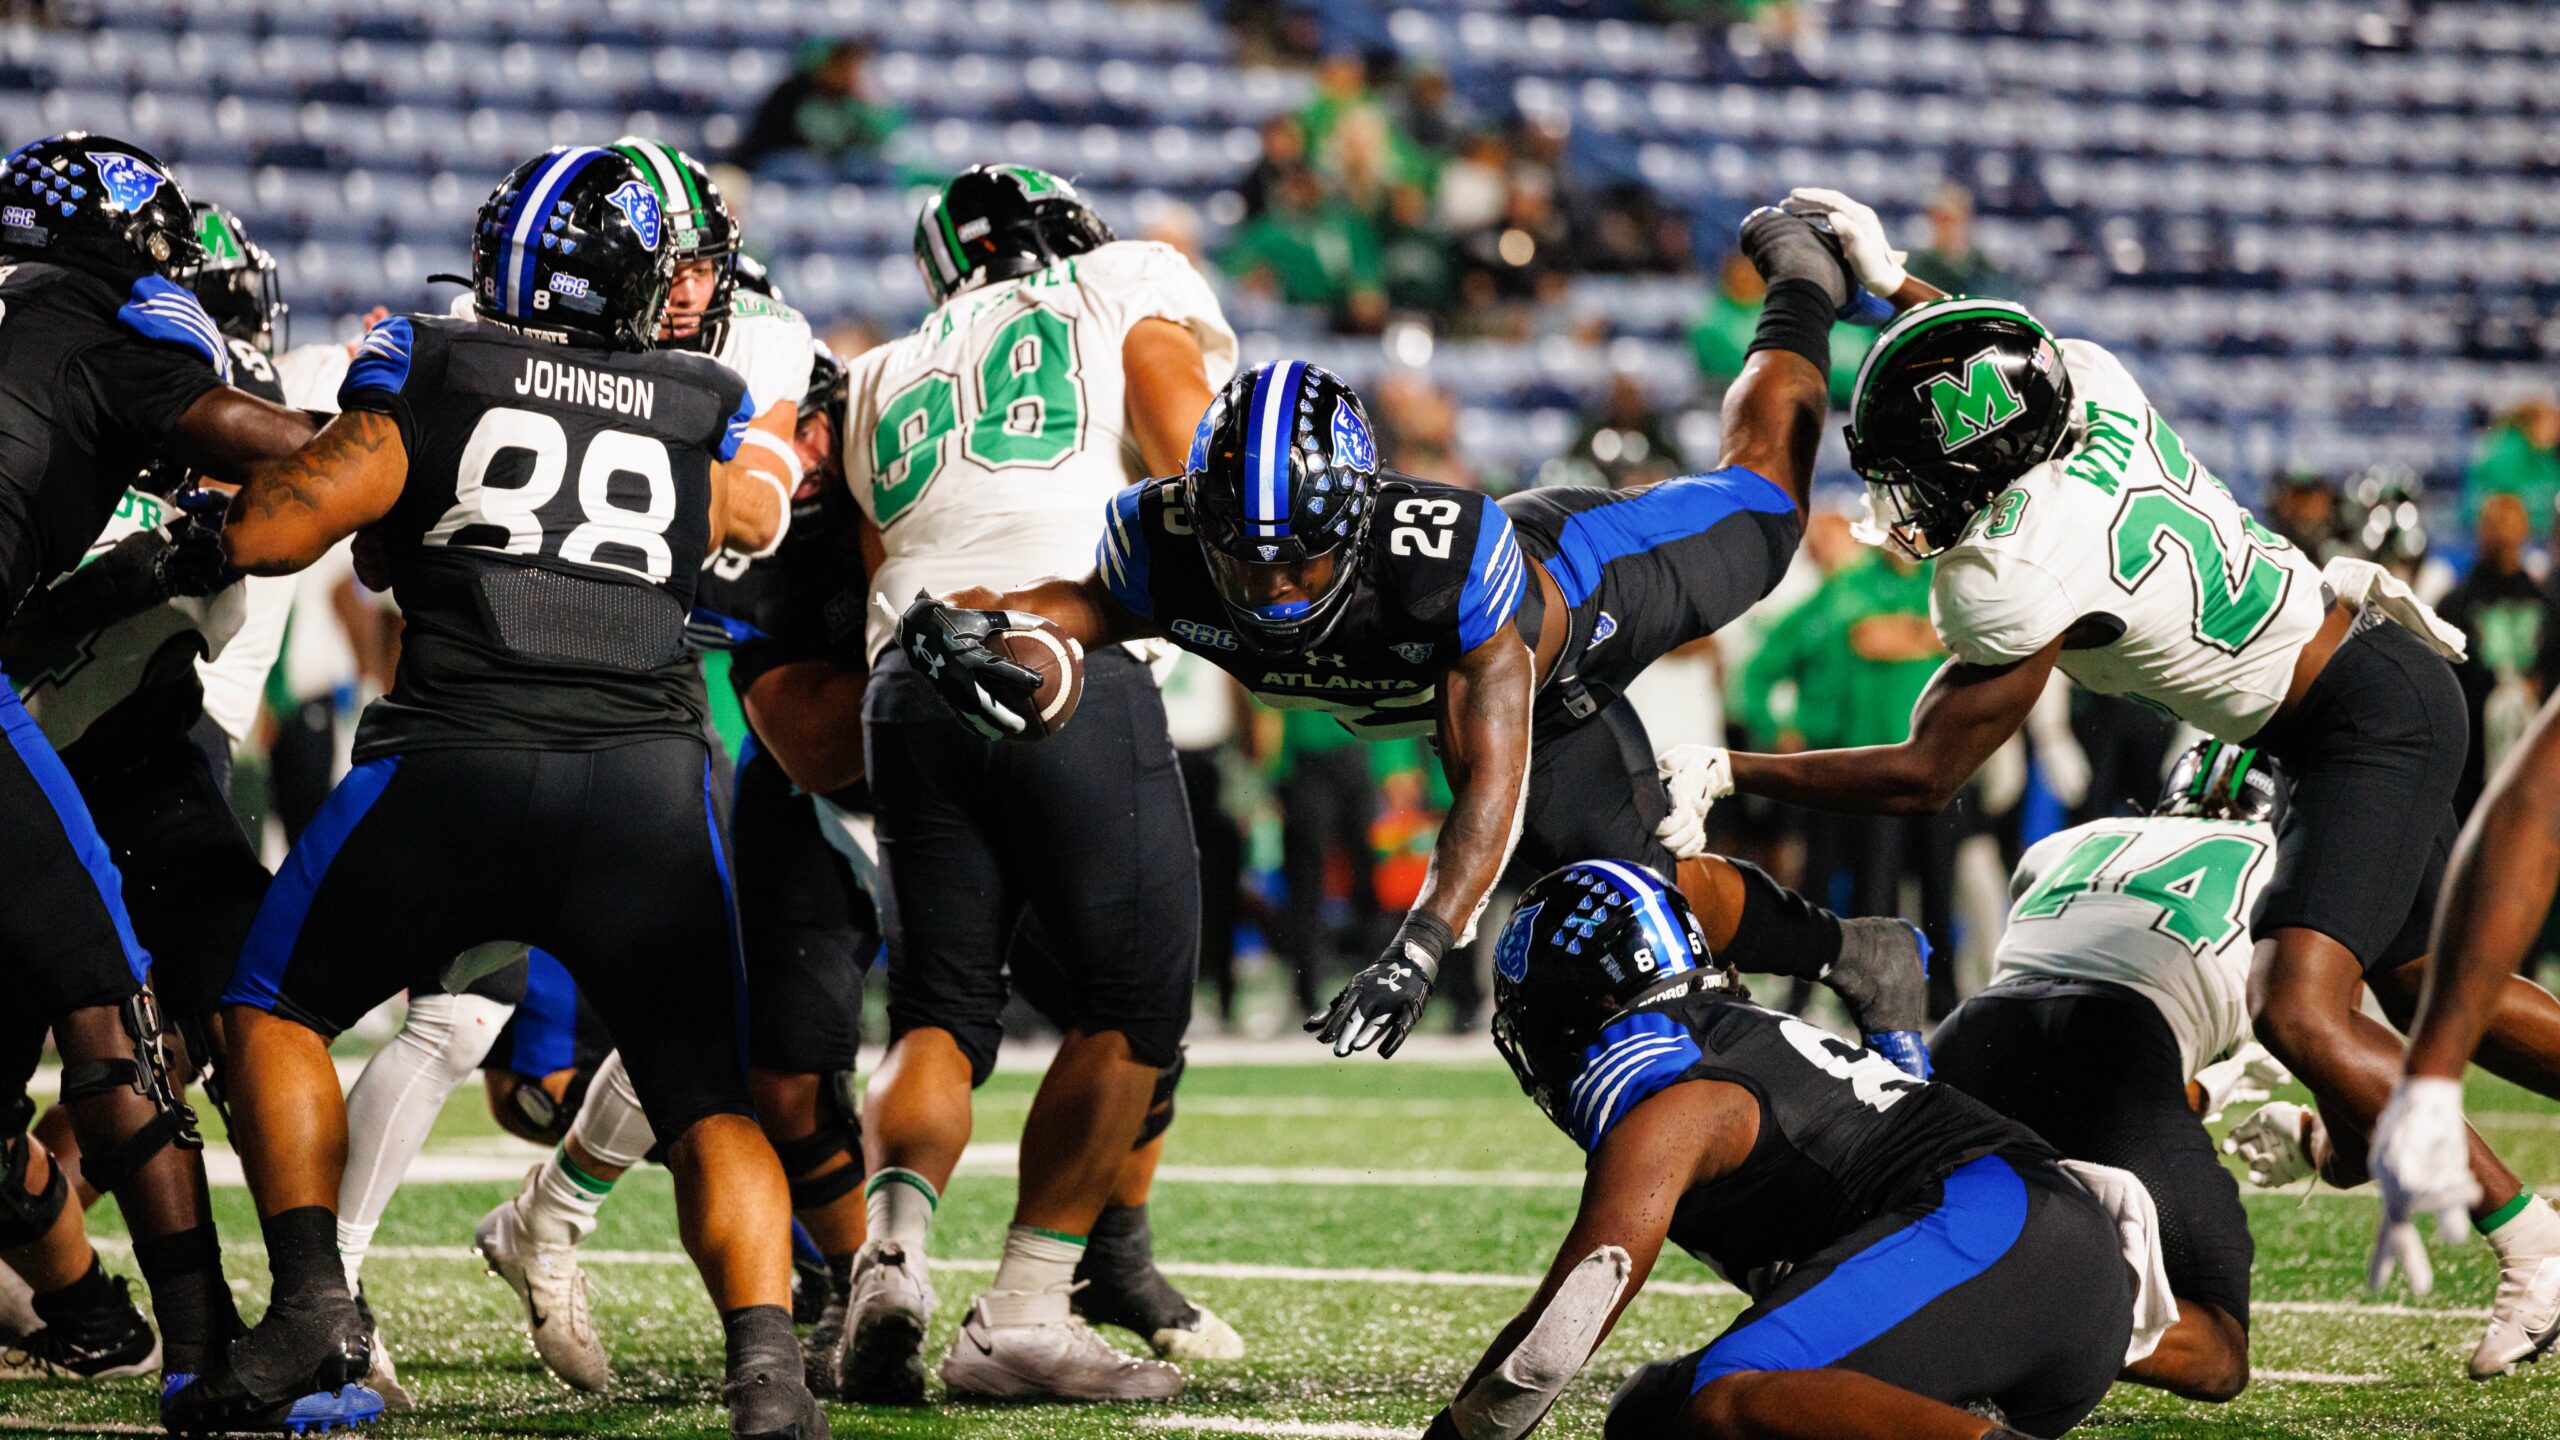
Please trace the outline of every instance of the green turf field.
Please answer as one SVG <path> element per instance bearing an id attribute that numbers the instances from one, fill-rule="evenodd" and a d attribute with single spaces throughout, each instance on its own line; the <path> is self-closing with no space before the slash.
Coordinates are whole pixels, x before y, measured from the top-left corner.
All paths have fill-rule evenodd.
<path id="1" fill-rule="evenodd" d="M 1232 1321 L 1251 1347 L 1246 1362 L 1196 1369 L 1187 1395 L 1161 1408 L 832 1409 L 836 1434 L 859 1437 L 1056 1437 L 1239 1434 L 1361 1438 L 1419 1432 L 1546 1264 L 1574 1206 L 1577 1154 L 1527 1103 L 1500 1065 L 1362 1059 L 1337 1064 L 1193 1067 L 1154 1208 L 1159 1250 L 1179 1285 Z M 654 1170 L 625 1181 L 593 1243 L 597 1314 L 619 1367 L 611 1399 L 576 1398 L 548 1378 L 531 1354 L 509 1291 L 465 1255 L 474 1220 L 512 1187 L 497 1181 L 411 1185 L 392 1206 L 366 1277 L 389 1342 L 423 1409 L 375 1427 L 382 1436 L 719 1435 L 717 1324 L 676 1247 L 668 1181 Z M 2111 1437 L 2509 1437 L 2560 1434 L 2560 1372 L 2474 1385 L 2462 1373 L 2493 1278 L 2484 1244 L 2444 1257 L 2436 1296 L 2368 1298 L 2361 1281 L 2374 1210 L 2370 1195 L 2252 1196 L 2258 1246 L 2257 1382 L 2240 1402 L 2217 1409 L 2121 1386 L 2080 1434 Z M 1009 1068 L 981 1093 L 978 1155 L 951 1188 L 937 1232 L 940 1346 L 992 1266 L 1010 1204 L 1009 1157 L 1034 1077 Z M 1698 1346 L 1740 1307 L 1709 1273 L 1674 1251 L 1542 1434 L 1596 1437 L 1609 1389 L 1639 1362 Z M 149 1415 L 150 1382 L 0 1384 L 0 1428 L 51 1434 L 129 1433 Z M 2473 1087 L 2474 1119 L 2524 1175 L 2560 1178 L 2560 1108 L 2496 1083 Z M 485 1120 L 475 1087 L 450 1106 L 430 1157 L 534 1159 Z M 254 1316 L 265 1281 L 246 1192 L 218 1192 L 236 1285 Z M 121 1229 L 104 1209 L 93 1213 L 102 1236 Z M 131 1273 L 130 1256 L 111 1246 L 109 1267 Z"/>

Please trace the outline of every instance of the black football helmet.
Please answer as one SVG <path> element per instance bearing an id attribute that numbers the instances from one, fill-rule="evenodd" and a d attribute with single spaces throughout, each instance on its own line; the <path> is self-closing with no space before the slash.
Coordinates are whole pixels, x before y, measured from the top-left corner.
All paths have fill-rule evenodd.
<path id="1" fill-rule="evenodd" d="M 197 241 L 205 257 L 195 272 L 192 288 L 205 309 L 224 334 L 271 355 L 287 349 L 289 306 L 282 300 L 278 266 L 271 254 L 251 239 L 239 216 L 219 206 L 198 201 L 193 207 Z"/>
<path id="2" fill-rule="evenodd" d="M 2206 738 L 2182 753 L 2173 766 L 2153 814 L 2248 823 L 2274 823 L 2282 803 L 2284 780 L 2274 761 L 2258 749 Z"/>
<path id="3" fill-rule="evenodd" d="M 1956 544 L 1971 518 L 2009 484 L 2056 453 L 2069 431 L 2073 401 L 2070 379 L 2050 332 L 2022 306 L 2003 301 L 1958 298 L 1933 302 L 1908 310 L 1879 336 L 1857 373 L 1846 434 L 1852 468 L 1867 481 L 1877 523 L 1898 546 L 1924 558 Z"/>
<path id="4" fill-rule="evenodd" d="M 1246 645 L 1261 653 L 1294 653 L 1321 642 L 1345 610 L 1372 520 L 1380 475 L 1376 447 L 1360 400 L 1341 378 L 1305 362 L 1276 362 L 1237 374 L 1212 403 L 1197 427 L 1182 482 L 1193 524 L 1216 589 Z"/>
<path id="5" fill-rule="evenodd" d="M 1115 240 L 1114 233 L 1069 181 L 1039 169 L 1017 165 L 976 165 L 949 180 L 928 200 L 918 218 L 914 238 L 916 262 L 937 307 L 957 293 L 983 283 L 1025 275 Z"/>
<path id="6" fill-rule="evenodd" d="M 72 266 L 122 286 L 151 273 L 182 283 L 205 258 L 196 238 L 191 204 L 163 163 L 142 147 L 80 130 L 26 144 L 0 162 L 0 252 Z"/>
<path id="7" fill-rule="evenodd" d="M 558 146 L 516 167 L 481 207 L 475 232 L 471 281 L 480 317 L 561 341 L 579 337 L 628 351 L 653 346 L 675 266 L 676 249 L 659 193 L 638 165 L 614 149 Z"/>
<path id="8" fill-rule="evenodd" d="M 1712 955 L 1698 921 L 1680 892 L 1640 865 L 1596 859 L 1568 865 L 1539 879 L 1523 892 L 1495 944 L 1493 1039 L 1525 1090 L 1555 1122 L 1570 1129 L 1564 1098 L 1605 1025 L 1640 1004 L 1709 990 L 1745 997 L 1737 972 Z"/>
<path id="9" fill-rule="evenodd" d="M 705 167 L 685 153 L 663 143 L 626 135 L 612 148 L 637 165 L 659 195 L 678 269 L 702 260 L 715 265 L 714 289 L 693 332 L 664 340 L 669 347 L 715 353 L 723 342 L 738 282 L 738 227 L 732 212 Z"/>

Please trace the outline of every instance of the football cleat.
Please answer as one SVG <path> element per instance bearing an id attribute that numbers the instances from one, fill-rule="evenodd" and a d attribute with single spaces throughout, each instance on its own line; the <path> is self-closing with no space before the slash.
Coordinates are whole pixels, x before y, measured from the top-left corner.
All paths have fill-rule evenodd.
<path id="1" fill-rule="evenodd" d="M 1178 1368 L 1162 1361 L 1133 1357 L 1114 1348 L 1091 1327 L 1074 1316 L 1062 1291 L 1039 1295 L 990 1290 L 975 1301 L 941 1367 L 941 1377 L 954 1398 L 1114 1401 L 1171 1399 L 1180 1393 L 1185 1379 Z"/>
<path id="2" fill-rule="evenodd" d="M 853 1273 L 845 1342 L 838 1372 L 844 1399 L 877 1404 L 921 1404 L 924 1398 L 925 1374 L 923 1347 L 935 1304 L 926 1258 L 892 1241 L 871 1241 L 858 1252 Z"/>
<path id="3" fill-rule="evenodd" d="M 1910 922 L 1892 917 L 1842 918 L 1840 955 L 1820 978 L 1840 996 L 1866 1045 L 1912 1076 L 1926 1080 L 1931 1070 L 1922 1030 L 1927 1023 L 1928 979 L 1932 950 L 1924 933 Z"/>
<path id="4" fill-rule="evenodd" d="M 831 1277 L 824 1281 L 827 1287 L 819 1312 L 802 1341 L 804 1376 L 812 1393 L 833 1398 L 843 1394 L 852 1291 L 850 1280 L 843 1287 L 834 1286 Z"/>
<path id="5" fill-rule="evenodd" d="M 1186 1298 L 1157 1268 L 1142 1211 L 1106 1209 L 1075 1272 L 1078 1287 L 1072 1295 L 1072 1312 L 1094 1326 L 1113 1325 L 1144 1337 L 1160 1358 L 1179 1361 L 1223 1361 L 1243 1358 L 1243 1340 L 1228 1323 Z"/>
<path id="6" fill-rule="evenodd" d="M 278 1433 L 290 1435 L 321 1435 L 354 1428 L 379 1418 L 385 1407 L 381 1397 L 362 1385 L 350 1384 L 331 1391 L 315 1392 L 294 1400 L 277 1415 L 258 1423 L 244 1420 L 197 1429 L 191 1421 L 173 1414 L 173 1401 L 194 1388 L 198 1376 L 182 1373 L 165 1376 L 161 1396 L 161 1415 L 165 1428 L 176 1435 L 234 1433 Z"/>
<path id="7" fill-rule="evenodd" d="M 536 1236 L 524 1216 L 524 1200 L 531 1187 L 488 1211 L 476 1228 L 474 1246 L 492 1274 L 506 1281 L 525 1304 L 529 1338 L 538 1356 L 557 1378 L 574 1389 L 601 1393 L 611 1384 L 611 1364 L 596 1334 L 590 1307 L 587 1278 L 577 1263 L 574 1243 L 565 1236 Z"/>
<path id="8" fill-rule="evenodd" d="M 0 1350 L 0 1372 L 84 1379 L 120 1378 L 147 1374 L 159 1368 L 160 1343 L 151 1325 L 130 1299 L 129 1281 L 120 1275 L 107 1278 L 110 1295 L 77 1316 L 45 1326 Z"/>
<path id="9" fill-rule="evenodd" d="M 394 1362 L 380 1333 L 379 1326 L 363 1288 L 359 1285 L 355 1297 L 359 1315 L 367 1329 L 371 1352 L 369 1366 L 362 1385 L 380 1395 L 386 1413 L 403 1413 L 415 1409 L 414 1399 L 399 1379 Z"/>
<path id="10" fill-rule="evenodd" d="M 161 1395 L 162 1424 L 173 1434 L 268 1433 L 317 1434 L 361 1424 L 381 1415 L 381 1397 L 357 1383 L 370 1366 L 366 1330 L 351 1301 L 341 1294 L 276 1301 L 256 1328 L 231 1340 L 214 1365 L 202 1374 L 180 1372 L 165 1377 Z"/>
<path id="11" fill-rule="evenodd" d="M 2471 1379 L 2484 1380 L 2508 1373 L 2519 1363 L 2537 1361 L 2560 1340 L 2560 1256 L 2522 1256 L 2502 1267 L 2487 1330 L 2469 1360 L 2468 1368 Z"/>

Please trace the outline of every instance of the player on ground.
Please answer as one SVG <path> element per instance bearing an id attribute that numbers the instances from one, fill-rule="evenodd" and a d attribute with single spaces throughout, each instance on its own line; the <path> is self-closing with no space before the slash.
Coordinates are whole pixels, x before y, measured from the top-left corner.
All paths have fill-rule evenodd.
<path id="1" fill-rule="evenodd" d="M 88 578 L 47 589 L 29 612 L 29 590 L 78 563 L 141 471 L 165 459 L 234 480 L 290 454 L 310 433 L 309 421 L 230 386 L 231 356 L 203 307 L 180 283 L 201 259 L 189 203 L 154 156 L 123 142 L 77 132 L 23 146 L 0 165 L 0 420 L 0 608 L 18 636 L 34 625 L 77 631 L 83 605 L 126 614 L 170 595 L 166 553 L 138 566 L 82 567 Z M 47 737 L 10 691 L 1 694 L 0 871 L 12 877 L 11 901 L 0 909 L 0 950 L 17 985 L 0 1043 L 0 1250 L 41 1244 L 64 1218 L 70 1185 L 24 1133 L 34 1114 L 24 1092 L 49 1029 L 64 1060 L 63 1094 L 92 1185 L 120 1201 L 163 1338 L 164 1392 L 183 1392 L 240 1325 L 221 1272 L 192 1115 L 178 1098 L 162 1048 L 159 1014 L 107 847 Z M 274 1415 L 353 1424 L 377 1412 L 379 1401 L 362 1391 L 297 1399 L 300 1389 L 279 1396 Z M 106 1282 L 93 1265 L 35 1300 L 38 1309 L 95 1310 Z"/>
<path id="2" fill-rule="evenodd" d="M 2278 777 L 2259 752 L 2206 739 L 2180 758 L 2152 815 L 2096 821 L 2048 836 L 2027 851 L 2012 882 L 2015 902 L 1996 954 L 1993 982 L 1947 1017 L 1931 1040 L 1934 1075 L 2037 1133 L 2067 1156 L 2125 1169 L 2140 1178 L 2157 1204 L 2169 1286 L 2179 1303 L 2179 1320 L 2127 1378 L 2201 1400 L 2226 1401 L 2240 1393 L 2249 1379 L 2249 1295 L 2253 1245 L 2239 1191 L 2204 1126 L 2201 1110 L 2213 1108 L 2206 1072 L 2250 1043 L 2246 997 L 2250 947 L 2247 918 L 2274 869 Z"/>
<path id="3" fill-rule="evenodd" d="M 1022 917 L 1033 917 L 1067 981 L 1066 1036 L 1025 1122 L 1017 1204 L 994 1283 L 974 1304 L 940 1372 L 953 1394 L 1133 1399 L 1170 1397 L 1183 1383 L 1179 1369 L 1116 1352 L 1072 1313 L 1077 1269 L 1189 1020 L 1196 963 L 1197 861 L 1162 704 L 1145 661 L 1120 647 L 1089 649 L 1081 704 L 1089 719 L 1040 747 L 1008 746 L 953 716 L 883 622 L 870 629 L 872 672 L 861 717 L 877 819 L 892 1047 L 868 1089 L 863 1120 L 870 1234 L 855 1271 L 845 1393 L 858 1399 L 920 1401 L 932 1299 L 924 1249 L 934 1210 L 969 1138 L 971 1091 L 992 1071 L 1008 989 L 1006 962 Z M 1027 166 L 978 166 L 952 179 L 927 204 L 916 229 L 917 260 L 936 307 L 914 333 L 853 360 L 838 447 L 845 476 L 883 548 L 873 589 L 895 599 L 972 584 L 1011 584 L 1088 562 L 1108 497 L 1139 476 L 1176 466 L 1215 384 L 1233 369 L 1236 342 L 1204 280 L 1169 246 L 1118 240 L 1069 183 Z"/>
<path id="4" fill-rule="evenodd" d="M 1750 1295 L 1753 1304 L 1703 1350 L 1645 1366 L 1617 1390 L 1605 1426 L 1610 1440 L 2006 1440 L 2063 1434 L 2096 1406 L 2134 1346 L 2135 1284 L 2113 1218 L 2087 1185 L 2140 1192 L 2122 1172 L 2065 1163 L 2031 1133 L 1950 1087 L 1909 1078 L 1885 1060 L 1799 1020 L 1749 1004 L 1736 972 L 1716 958 L 1680 893 L 1636 866 L 1598 860 L 1568 866 L 1529 887 L 1497 942 L 1495 1040 L 1527 1092 L 1589 1155 L 1579 1212 L 1543 1283 L 1428 1430 L 1426 1440 L 1514 1440 L 1534 1427 L 1610 1330 L 1672 1241 Z M 1989 1404 L 2002 1420 L 1957 1407 Z"/>
<path id="5" fill-rule="evenodd" d="M 684 1236 L 723 1319 L 732 1430 L 741 1436 L 824 1437 L 827 1423 L 802 1383 L 789 1313 L 788 1200 L 782 1172 L 757 1125 L 733 1040 L 742 1015 L 725 859 L 702 734 L 707 702 L 681 632 L 701 559 L 720 541 L 720 472 L 753 413 L 738 377 L 703 357 L 651 352 L 675 259 L 657 193 L 621 154 L 564 146 L 519 165 L 482 208 L 472 253 L 479 324 L 422 316 L 387 319 L 369 334 L 341 392 L 342 412 L 288 464 L 254 478 L 235 501 L 224 538 L 233 562 L 254 572 L 291 573 L 360 528 L 373 527 L 407 622 L 395 685 L 365 713 L 351 770 L 304 836 L 268 898 L 226 992 L 239 1146 L 261 1217 L 275 1284 L 267 1317 L 178 1401 L 177 1425 L 213 1428 L 264 1412 L 310 1380 L 363 1374 L 368 1343 L 336 1252 L 334 1217 L 347 1136 L 327 1039 L 395 991 L 436 989 L 454 956 L 498 940 L 534 944 L 560 957 L 623 1048 L 635 1087 L 667 1140 Z"/>
<path id="6" fill-rule="evenodd" d="M 1838 257 L 1805 221 L 1766 209 L 1746 223 L 1741 242 L 1771 284 L 1751 361 L 1725 398 L 1722 469 L 1626 492 L 1560 486 L 1493 502 L 1478 493 L 1382 473 L 1360 401 L 1338 377 L 1303 363 L 1272 364 L 1237 377 L 1199 426 L 1184 466 L 1116 497 L 1093 573 L 999 594 L 983 589 L 909 607 L 902 641 L 955 707 L 989 730 L 1018 729 L 1029 673 L 991 656 L 981 642 L 1022 610 L 1049 618 L 1092 652 L 1113 641 L 1163 635 L 1222 667 L 1268 704 L 1326 710 L 1363 737 L 1434 732 L 1456 796 L 1420 897 L 1382 959 L 1358 974 L 1310 1028 L 1343 1055 L 1374 1044 L 1392 1056 L 1419 1017 L 1443 954 L 1467 936 L 1514 852 L 1523 878 L 1586 855 L 1611 855 L 1673 875 L 1676 861 L 1653 831 L 1669 809 L 1639 717 L 1619 696 L 1652 660 L 1727 623 L 1775 585 L 1793 556 L 1823 413 L 1830 323 L 1852 294 Z M 1698 858 L 1679 874 L 1721 952 L 1746 969 L 1825 978 L 1843 993 L 1871 1040 L 1915 1072 L 1926 1066 L 1917 1031 L 1926 1005 L 1916 930 L 1896 920 L 1840 921 L 1789 894 L 1751 865 Z"/>
<path id="7" fill-rule="evenodd" d="M 2252 918 L 2251 1018 L 2260 1040 L 2315 1092 L 2331 1138 L 2323 1174 L 2355 1184 L 2404 1057 L 2394 1035 L 2358 1009 L 2362 988 L 2415 990 L 2427 971 L 2428 926 L 2451 841 L 2467 724 L 2439 621 L 2373 564 L 2343 560 L 2324 570 L 2260 524 L 2187 448 L 2115 357 L 2085 340 L 2057 340 L 2025 309 L 2002 301 L 1951 300 L 1901 272 L 1871 211 L 1829 191 L 1798 195 L 1839 227 L 1863 282 L 1905 309 L 1863 362 L 1851 402 L 1851 462 L 1869 482 L 1876 542 L 1936 558 L 1931 617 L 1952 656 L 1915 709 L 1910 739 L 1896 746 L 1766 756 L 1687 746 L 1665 760 L 1683 810 L 1666 827 L 1692 830 L 1715 797 L 1736 789 L 1814 808 L 1879 813 L 1935 812 L 2021 724 L 2056 667 L 2091 689 L 2146 698 L 2222 740 L 2263 748 L 2292 782 L 2274 870 Z M 2523 1191 L 2476 1136 L 2470 1161 L 2489 1192 L 2471 1210 L 2509 1267 L 2560 1254 L 2560 1217 Z M 2560 1048 L 2560 1006 L 2539 992 L 2497 1023 Z M 2376 1252 L 2376 1283 L 2399 1260 L 2424 1285 L 2424 1250 L 2411 1239 Z M 2441 1089 L 2421 1085 L 2404 1098 L 2447 1100 Z"/>

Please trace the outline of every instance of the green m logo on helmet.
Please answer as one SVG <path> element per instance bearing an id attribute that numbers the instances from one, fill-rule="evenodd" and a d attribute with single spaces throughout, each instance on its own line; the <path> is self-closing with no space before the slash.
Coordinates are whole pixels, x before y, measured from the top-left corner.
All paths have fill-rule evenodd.
<path id="1" fill-rule="evenodd" d="M 1961 371 L 1932 375 L 1918 386 L 1918 393 L 1930 406 L 1944 452 L 1952 453 L 2002 428 L 2023 414 L 2027 406 L 1999 365 L 1999 349 L 1986 348 L 1964 361 Z"/>

